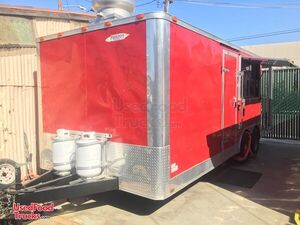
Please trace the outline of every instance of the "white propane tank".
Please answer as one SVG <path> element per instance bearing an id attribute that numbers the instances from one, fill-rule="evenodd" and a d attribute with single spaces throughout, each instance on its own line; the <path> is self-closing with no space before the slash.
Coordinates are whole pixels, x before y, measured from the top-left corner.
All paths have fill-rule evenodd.
<path id="1" fill-rule="evenodd" d="M 97 139 L 96 134 L 95 132 L 83 132 L 81 135 L 80 139 L 76 141 L 77 146 L 76 151 L 76 172 L 80 177 L 85 179 L 87 178 L 91 178 L 97 176 L 101 174 L 101 141 Z"/>
<path id="2" fill-rule="evenodd" d="M 73 167 L 74 169 L 75 163 L 75 150 L 76 146 L 75 142 L 75 138 L 70 135 L 70 131 L 68 130 L 62 129 L 58 129 L 57 132 L 56 136 L 52 139 L 52 147 L 53 155 L 52 153 L 53 169 L 54 169 L 56 174 L 63 176 L 70 174 L 70 173 Z"/>

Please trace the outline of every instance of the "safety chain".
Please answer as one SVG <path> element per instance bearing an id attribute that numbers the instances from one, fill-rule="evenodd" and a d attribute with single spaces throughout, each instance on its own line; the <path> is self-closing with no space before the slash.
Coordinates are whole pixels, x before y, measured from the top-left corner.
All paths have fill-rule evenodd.
<path id="1" fill-rule="evenodd" d="M 15 201 L 15 195 L 6 193 L 0 193 L 0 219 L 4 219 L 9 217 L 9 216 L 13 214 L 13 204 Z"/>

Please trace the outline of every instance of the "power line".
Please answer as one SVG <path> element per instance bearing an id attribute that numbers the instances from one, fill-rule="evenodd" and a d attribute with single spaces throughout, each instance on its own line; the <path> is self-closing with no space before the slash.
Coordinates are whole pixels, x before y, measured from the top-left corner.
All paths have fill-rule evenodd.
<path id="1" fill-rule="evenodd" d="M 189 4 L 193 4 L 206 6 L 217 7 L 236 8 L 253 8 L 251 9 L 260 8 L 279 9 L 300 9 L 300 3 L 294 3 L 274 4 L 265 4 L 245 3 L 235 3 L 223 1 L 213 2 L 209 1 L 197 0 L 175 0 L 175 1 Z M 139 7 L 151 4 L 154 2 L 158 2 L 158 0 L 154 0 L 141 4 L 135 6 Z M 91 0 L 83 0 L 90 3 L 93 1 Z"/>
<path id="2" fill-rule="evenodd" d="M 265 4 L 245 3 L 240 3 L 224 2 L 226 1 L 220 2 L 216 2 L 197 0 L 176 0 L 174 1 L 181 2 L 190 4 L 194 4 L 206 6 L 219 7 L 238 8 L 251 8 L 255 9 L 260 8 L 279 9 L 300 9 L 300 4 L 298 3 L 294 3 L 274 4 Z"/>
<path id="3" fill-rule="evenodd" d="M 138 7 L 151 4 L 154 2 L 158 1 L 157 0 L 154 0 L 141 4 L 135 6 Z M 83 0 L 90 3 L 93 1 L 91 0 Z"/>
<path id="4" fill-rule="evenodd" d="M 66 1 L 68 10 L 70 11 L 69 2 L 68 0 L 64 0 Z"/>
<path id="5" fill-rule="evenodd" d="M 265 33 L 253 35 L 238 37 L 229 39 L 226 41 L 232 42 L 241 41 L 243 40 L 254 39 L 266 37 L 282 35 L 294 33 L 298 33 L 300 32 L 300 28 L 295 28 L 297 29 L 285 30 L 279 31 L 267 33 Z"/>
<path id="6" fill-rule="evenodd" d="M 157 1 L 158 0 L 152 0 L 148 2 L 141 4 L 135 6 L 138 7 L 139 7 L 151 4 Z"/>

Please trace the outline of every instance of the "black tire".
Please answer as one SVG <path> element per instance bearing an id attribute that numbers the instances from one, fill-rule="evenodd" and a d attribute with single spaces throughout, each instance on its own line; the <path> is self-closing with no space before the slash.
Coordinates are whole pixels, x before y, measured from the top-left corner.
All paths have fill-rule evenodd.
<path id="1" fill-rule="evenodd" d="M 247 161 L 248 157 L 249 159 L 249 153 L 246 157 L 247 152 L 246 154 L 246 148 L 244 148 L 248 145 L 249 147 L 249 140 L 250 142 L 252 138 L 250 137 L 251 135 L 249 131 L 245 131 L 243 134 L 242 138 L 241 139 L 240 147 L 240 151 L 234 158 L 235 160 L 239 162 L 243 162 Z"/>
<path id="2" fill-rule="evenodd" d="M 8 159 L 0 159 L 0 190 L 2 190 L 9 187 L 15 187 L 15 185 L 20 183 L 20 179 L 21 175 L 20 168 L 19 164 L 12 160 Z"/>
<path id="3" fill-rule="evenodd" d="M 255 127 L 252 133 L 252 135 L 251 150 L 253 154 L 257 154 L 259 150 L 260 142 L 260 133 L 259 128 Z"/>

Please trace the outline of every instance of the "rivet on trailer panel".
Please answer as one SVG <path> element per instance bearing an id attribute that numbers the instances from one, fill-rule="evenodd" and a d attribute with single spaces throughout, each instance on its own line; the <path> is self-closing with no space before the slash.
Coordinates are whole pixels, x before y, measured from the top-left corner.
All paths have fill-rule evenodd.
<path id="1" fill-rule="evenodd" d="M 139 14 L 135 16 L 137 17 L 135 18 L 140 19 L 144 19 L 145 15 L 143 14 Z"/>
<path id="2" fill-rule="evenodd" d="M 57 36 L 58 38 L 63 36 L 63 33 L 57 33 Z"/>
<path id="3" fill-rule="evenodd" d="M 81 31 L 84 32 L 88 31 L 88 27 L 87 26 L 83 26 L 82 28 L 81 26 Z"/>
<path id="4" fill-rule="evenodd" d="M 111 26 L 112 24 L 112 22 L 111 21 L 107 21 L 103 24 L 106 26 Z"/>
<path id="5" fill-rule="evenodd" d="M 178 20 L 176 16 L 172 16 L 172 21 L 176 23 L 177 23 Z"/>

